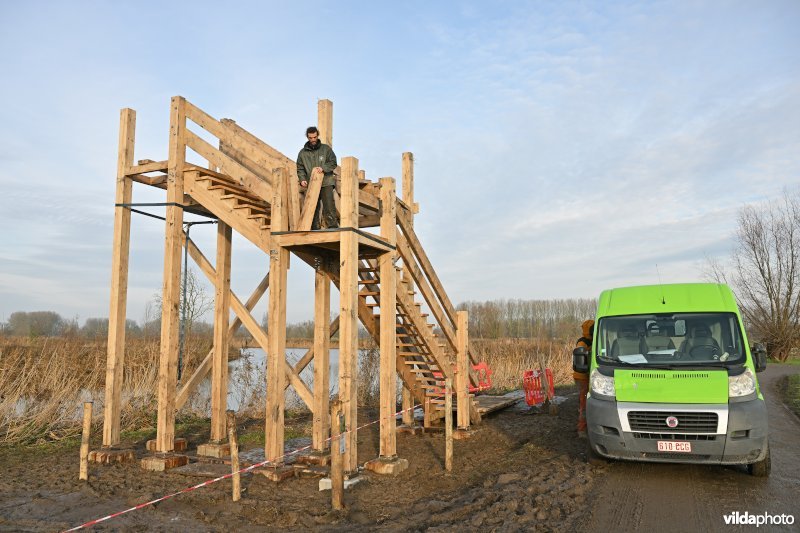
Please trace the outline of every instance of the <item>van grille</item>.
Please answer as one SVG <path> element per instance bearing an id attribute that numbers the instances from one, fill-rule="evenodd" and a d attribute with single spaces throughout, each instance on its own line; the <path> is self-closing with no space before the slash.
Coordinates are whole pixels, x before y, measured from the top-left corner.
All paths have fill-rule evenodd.
<path id="1" fill-rule="evenodd" d="M 712 412 L 680 412 L 658 411 L 629 411 L 628 416 L 628 421 L 632 431 L 651 433 L 661 433 L 678 429 L 684 432 L 703 433 L 717 433 L 718 415 Z M 666 420 L 670 415 L 678 419 L 678 426 L 674 428 L 667 427 Z"/>
<path id="2" fill-rule="evenodd" d="M 697 441 L 712 441 L 716 440 L 716 435 L 708 434 L 685 434 L 663 433 L 652 433 L 634 432 L 633 434 L 634 438 L 642 439 L 663 440 Z"/>

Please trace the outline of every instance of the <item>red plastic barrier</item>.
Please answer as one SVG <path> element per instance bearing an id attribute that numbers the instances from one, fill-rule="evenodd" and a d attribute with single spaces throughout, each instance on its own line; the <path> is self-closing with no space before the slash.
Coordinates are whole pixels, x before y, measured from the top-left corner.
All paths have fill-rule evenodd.
<path id="1" fill-rule="evenodd" d="M 483 361 L 477 364 L 472 365 L 472 369 L 477 373 L 478 381 L 478 386 L 469 386 L 469 391 L 472 393 L 489 389 L 492 387 L 491 376 L 493 372 L 489 367 L 487 363 Z"/>
<path id="2" fill-rule="evenodd" d="M 541 372 L 537 370 L 526 370 L 523 374 L 523 389 L 525 393 L 525 398 L 526 402 L 529 406 L 540 405 L 545 401 L 546 397 L 541 381 Z M 549 393 L 550 397 L 554 397 L 554 384 L 552 370 L 546 367 L 545 372 L 549 386 Z"/>

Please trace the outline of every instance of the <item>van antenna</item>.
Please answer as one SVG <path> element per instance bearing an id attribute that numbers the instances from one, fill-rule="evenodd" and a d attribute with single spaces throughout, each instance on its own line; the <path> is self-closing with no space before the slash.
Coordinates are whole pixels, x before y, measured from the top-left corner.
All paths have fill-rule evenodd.
<path id="1" fill-rule="evenodd" d="M 660 274 L 660 271 L 657 263 L 656 262 L 656 267 L 659 283 L 659 287 L 661 291 L 662 300 L 662 304 L 666 304 L 663 291 L 663 286 Z"/>

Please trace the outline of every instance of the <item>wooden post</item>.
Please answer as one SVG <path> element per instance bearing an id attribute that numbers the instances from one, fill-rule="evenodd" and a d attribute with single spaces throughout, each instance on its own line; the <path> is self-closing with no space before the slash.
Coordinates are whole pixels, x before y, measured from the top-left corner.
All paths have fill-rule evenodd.
<path id="1" fill-rule="evenodd" d="M 176 394 L 179 333 L 179 317 L 182 231 L 184 191 L 183 171 L 185 163 L 185 135 L 186 131 L 185 98 L 175 96 L 171 102 L 167 190 L 167 203 L 172 204 L 166 207 L 166 232 L 164 262 L 164 274 L 162 298 L 162 315 L 158 388 L 158 405 L 156 451 L 162 453 L 171 452 L 174 448 L 175 400 Z"/>
<path id="2" fill-rule="evenodd" d="M 469 411 L 469 388 L 468 333 L 468 311 L 458 311 L 456 314 L 457 319 L 456 342 L 456 357 L 457 361 L 456 384 L 457 406 L 457 427 L 460 429 L 468 429 L 470 424 Z"/>
<path id="3" fill-rule="evenodd" d="M 226 423 L 225 412 L 227 408 L 228 357 L 229 343 L 230 293 L 232 228 L 219 220 L 217 227 L 217 247 L 215 293 L 214 322 L 214 334 L 212 364 L 211 399 L 211 442 L 216 443 L 223 441 L 226 435 Z"/>
<path id="4" fill-rule="evenodd" d="M 453 426 L 452 393 L 452 382 L 450 378 L 445 379 L 445 468 L 447 472 L 452 472 L 453 454 Z"/>
<path id="5" fill-rule="evenodd" d="M 338 399 L 332 403 L 331 412 L 331 464 L 330 475 L 332 496 L 332 509 L 341 511 L 344 507 L 344 469 L 343 452 L 344 454 L 346 436 L 342 435 L 345 430 L 345 419 L 342 412 L 342 402 Z"/>
<path id="6" fill-rule="evenodd" d="M 227 410 L 226 414 L 227 422 L 227 429 L 230 448 L 232 479 L 232 500 L 235 502 L 240 500 L 241 494 L 240 475 L 239 470 L 240 470 L 238 450 L 238 441 L 235 415 L 233 410 Z"/>
<path id="7" fill-rule="evenodd" d="M 414 404 L 411 390 L 404 384 L 402 390 L 402 407 L 403 411 L 402 418 L 403 424 L 409 427 L 413 427 L 415 425 L 414 412 L 413 408 Z"/>
<path id="8" fill-rule="evenodd" d="M 396 295 L 397 273 L 394 263 L 396 251 L 385 253 L 379 257 L 380 281 L 380 456 L 386 458 L 396 457 L 396 400 L 397 338 L 396 334 L 397 322 L 396 312 L 397 300 Z M 381 237 L 391 245 L 395 246 L 397 233 L 396 210 L 395 179 L 382 177 L 379 181 L 380 187 L 381 213 L 380 221 Z"/>
<path id="9" fill-rule="evenodd" d="M 353 231 L 344 230 L 340 234 L 340 325 L 339 396 L 342 401 L 348 433 L 345 439 L 344 468 L 346 472 L 355 472 L 357 468 L 357 441 L 356 437 L 357 417 L 358 311 L 358 235 Z M 342 163 L 341 228 L 358 228 L 358 185 L 357 181 L 358 161 L 355 157 L 344 157 Z"/>
<path id="10" fill-rule="evenodd" d="M 414 201 L 414 172 L 413 153 L 409 152 L 404 152 L 402 155 L 402 183 L 403 193 L 402 200 L 408 205 L 411 210 L 411 220 L 413 226 L 413 215 L 419 213 L 419 206 Z"/>
<path id="11" fill-rule="evenodd" d="M 103 446 L 108 447 L 118 445 L 120 441 L 120 424 L 121 394 L 123 382 L 123 370 L 125 355 L 125 333 L 129 259 L 131 213 L 130 208 L 118 206 L 115 208 L 112 262 L 112 275 L 109 320 L 103 437 Z M 132 200 L 132 180 L 124 175 L 133 164 L 136 114 L 134 110 L 126 108 L 120 111 L 120 123 L 115 202 L 117 204 L 130 204 Z"/>
<path id="12" fill-rule="evenodd" d="M 329 276 L 319 267 L 315 272 L 314 358 L 314 396 L 312 442 L 313 449 L 322 452 L 327 447 L 329 431 L 328 422 L 330 390 L 330 322 L 330 304 L 331 282 Z"/>
<path id="13" fill-rule="evenodd" d="M 272 239 L 270 249 L 270 286 L 269 290 L 267 378 L 265 456 L 268 461 L 277 462 L 284 454 L 284 428 L 285 386 L 286 306 L 286 291 L 288 260 L 288 250 L 280 246 Z M 272 231 L 284 231 L 288 228 L 285 202 L 288 195 L 288 172 L 284 167 L 275 172 L 275 192 L 272 204 Z"/>
<path id="14" fill-rule="evenodd" d="M 432 409 L 432 405 L 430 397 L 426 397 L 424 401 L 423 408 L 423 428 L 431 428 Z"/>
<path id="15" fill-rule="evenodd" d="M 319 137 L 321 142 L 332 147 L 332 101 L 325 99 L 318 100 L 318 123 Z"/>
<path id="16" fill-rule="evenodd" d="M 83 407 L 83 416 L 82 439 L 80 449 L 80 465 L 79 480 L 88 480 L 88 461 L 90 437 L 93 403 L 91 402 L 84 402 Z"/>

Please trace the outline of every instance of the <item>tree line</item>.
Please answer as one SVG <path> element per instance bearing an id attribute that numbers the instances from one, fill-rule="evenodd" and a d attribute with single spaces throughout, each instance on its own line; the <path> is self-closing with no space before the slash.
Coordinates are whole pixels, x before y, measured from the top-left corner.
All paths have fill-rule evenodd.
<path id="1" fill-rule="evenodd" d="M 580 325 L 585 320 L 594 317 L 597 305 L 597 300 L 587 298 L 541 300 L 503 299 L 479 302 L 473 301 L 465 302 L 457 306 L 457 310 L 466 310 L 469 314 L 469 329 L 471 337 L 488 339 L 503 338 L 520 338 L 571 339 L 580 337 Z"/>

